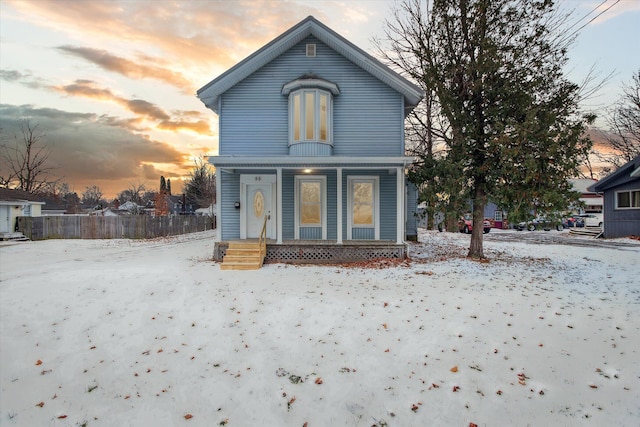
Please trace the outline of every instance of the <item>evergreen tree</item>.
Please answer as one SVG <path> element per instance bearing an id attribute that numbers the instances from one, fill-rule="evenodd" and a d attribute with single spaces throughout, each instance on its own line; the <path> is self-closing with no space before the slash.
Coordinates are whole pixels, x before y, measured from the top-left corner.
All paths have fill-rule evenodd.
<path id="1" fill-rule="evenodd" d="M 468 257 L 484 258 L 482 225 L 485 207 L 489 199 L 509 211 L 510 221 L 516 221 L 533 213 L 550 214 L 565 210 L 576 196 L 567 180 L 577 174 L 579 160 L 589 151 L 590 141 L 581 136 L 594 117 L 582 116 L 579 111 L 580 87 L 564 78 L 563 68 L 567 61 L 567 50 L 573 40 L 563 32 L 566 19 L 551 0 L 435 0 L 426 9 L 421 0 L 404 0 L 392 21 L 387 22 L 387 37 L 391 43 L 391 49 L 384 51 L 388 60 L 404 69 L 408 75 L 432 91 L 438 102 L 437 116 L 446 124 L 441 129 L 442 156 L 422 156 L 422 165 L 412 175 L 418 182 L 425 177 L 431 180 L 430 192 L 443 195 L 458 210 L 462 200 L 471 200 L 474 224 Z"/>
<path id="2" fill-rule="evenodd" d="M 161 176 L 160 179 L 160 191 L 159 189 L 160 194 L 164 194 L 167 193 L 167 184 L 164 176 Z"/>

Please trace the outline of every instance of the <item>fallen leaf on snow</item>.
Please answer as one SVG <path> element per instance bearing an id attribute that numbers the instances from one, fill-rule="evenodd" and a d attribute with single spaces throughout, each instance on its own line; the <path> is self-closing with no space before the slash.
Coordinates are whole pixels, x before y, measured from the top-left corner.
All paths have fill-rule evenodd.
<path id="1" fill-rule="evenodd" d="M 456 366 L 453 367 L 449 370 L 454 373 L 457 372 L 458 372 L 458 367 Z"/>
<path id="2" fill-rule="evenodd" d="M 192 416 L 194 415 L 187 413 L 185 416 L 184 414 L 184 418 L 188 420 L 194 417 Z"/>
<path id="3" fill-rule="evenodd" d="M 46 404 L 42 401 L 37 404 L 35 406 L 41 407 L 41 408 Z"/>
<path id="4" fill-rule="evenodd" d="M 43 363 L 42 360 L 38 359 L 35 364 L 37 366 L 41 365 Z"/>
<path id="5" fill-rule="evenodd" d="M 323 381 L 321 377 L 317 377 L 319 378 L 316 378 L 315 383 L 316 384 L 320 385 L 323 384 Z"/>

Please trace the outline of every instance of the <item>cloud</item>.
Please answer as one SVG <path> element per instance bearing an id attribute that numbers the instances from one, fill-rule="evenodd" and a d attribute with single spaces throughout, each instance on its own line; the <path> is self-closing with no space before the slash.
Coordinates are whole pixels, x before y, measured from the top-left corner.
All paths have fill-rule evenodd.
<path id="1" fill-rule="evenodd" d="M 145 100 L 139 99 L 128 99 L 116 95 L 109 89 L 98 87 L 95 82 L 87 80 L 76 80 L 73 84 L 51 87 L 56 91 L 70 95 L 85 97 L 98 100 L 114 102 L 122 106 L 131 112 L 142 118 L 155 122 L 157 129 L 170 131 L 189 130 L 204 135 L 212 135 L 212 130 L 207 119 L 203 114 L 193 110 L 185 111 L 177 111 L 173 114 L 181 118 L 177 120 L 173 119 L 171 115 L 160 107 Z M 182 117 L 187 117 L 191 120 L 183 120 Z M 134 123 L 138 126 L 139 120 Z"/>
<path id="2" fill-rule="evenodd" d="M 130 78 L 140 80 L 150 78 L 159 80 L 181 89 L 185 94 L 192 94 L 195 90 L 193 84 L 180 73 L 172 71 L 162 66 L 158 66 L 153 63 L 159 60 L 147 55 L 139 55 L 141 61 L 134 61 L 112 54 L 105 50 L 73 46 L 61 46 L 56 49 L 84 59 L 97 65 L 107 70 L 121 74 Z"/>
<path id="3" fill-rule="evenodd" d="M 158 0 L 152 3 L 145 1 L 113 1 L 105 2 L 83 1 L 67 1 L 62 8 L 58 0 L 42 0 L 30 2 L 18 0 L 5 0 L 25 21 L 63 33 L 82 42 L 85 47 L 68 45 L 57 48 L 105 68 L 134 79 L 145 78 L 155 78 L 185 90 L 193 86 L 191 82 L 202 78 L 203 73 L 221 72 L 233 65 L 308 15 L 314 15 L 321 20 L 325 15 L 311 3 L 284 2 L 279 0 L 263 1 L 199 1 L 179 2 Z M 114 46 L 108 51 L 85 46 L 87 45 Z M 214 76 L 207 75 L 204 80 Z"/>
<path id="4" fill-rule="evenodd" d="M 67 112 L 51 108 L 36 108 L 31 105 L 14 105 L 0 104 L 0 126 L 4 135 L 11 139 L 16 135 L 20 135 L 18 127 L 20 119 L 26 117 L 44 133 L 43 139 L 52 151 L 48 161 L 55 168 L 54 173 L 64 181 L 74 184 L 81 193 L 86 186 L 98 185 L 110 196 L 127 187 L 130 182 L 151 180 L 153 189 L 160 175 L 171 176 L 176 175 L 181 169 L 183 174 L 187 173 L 188 156 L 167 143 L 136 134 L 120 126 L 119 120 L 112 117 L 86 113 Z M 153 165 L 167 165 L 167 169 L 174 165 L 172 172 L 164 173 Z"/>

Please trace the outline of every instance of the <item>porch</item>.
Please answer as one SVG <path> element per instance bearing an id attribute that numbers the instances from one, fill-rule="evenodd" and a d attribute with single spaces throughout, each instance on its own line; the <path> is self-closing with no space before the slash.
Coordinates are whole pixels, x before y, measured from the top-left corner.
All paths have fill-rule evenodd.
<path id="1" fill-rule="evenodd" d="M 280 244 L 276 243 L 276 239 L 267 239 L 265 263 L 296 263 L 300 264 L 343 263 L 365 261 L 379 258 L 402 259 L 407 258 L 407 245 L 403 243 L 399 244 L 394 241 L 374 240 L 355 240 L 343 241 L 340 245 L 334 240 L 287 240 Z M 215 242 L 213 257 L 215 261 L 221 261 L 226 254 L 230 241 Z M 253 242 L 258 243 L 258 239 L 245 239 L 237 242 Z"/>

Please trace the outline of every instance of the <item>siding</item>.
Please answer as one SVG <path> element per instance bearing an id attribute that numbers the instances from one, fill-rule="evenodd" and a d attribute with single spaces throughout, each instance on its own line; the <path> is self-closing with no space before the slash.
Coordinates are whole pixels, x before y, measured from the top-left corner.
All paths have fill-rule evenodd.
<path id="1" fill-rule="evenodd" d="M 336 83 L 342 93 L 334 97 L 333 122 L 333 156 L 362 156 L 364 152 L 371 156 L 400 156 L 404 154 L 403 137 L 403 98 L 400 94 L 326 46 L 313 37 L 309 37 L 222 95 L 220 113 L 220 155 L 282 156 L 288 154 L 288 98 L 280 94 L 283 85 L 308 73 L 312 73 L 323 79 Z M 316 58 L 306 58 L 305 53 L 305 43 L 316 43 L 317 54 Z"/>
<path id="2" fill-rule="evenodd" d="M 240 201 L 240 175 L 221 172 L 221 182 L 222 188 L 218 195 L 222 212 L 222 216 L 219 231 L 222 240 L 240 239 L 240 210 L 236 209 L 234 205 L 236 201 Z"/>
<path id="3" fill-rule="evenodd" d="M 636 190 L 640 189 L 640 178 L 609 189 L 605 191 L 603 200 L 604 220 L 604 236 L 607 238 L 613 238 L 624 237 L 632 235 L 640 236 L 640 209 L 615 209 L 615 199 L 617 191 L 632 190 Z"/>

